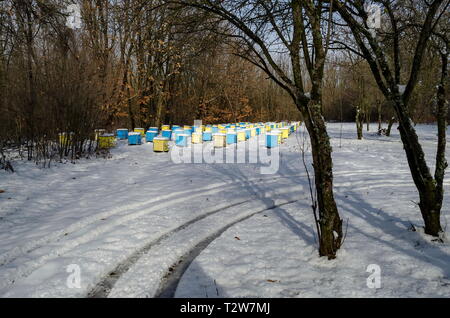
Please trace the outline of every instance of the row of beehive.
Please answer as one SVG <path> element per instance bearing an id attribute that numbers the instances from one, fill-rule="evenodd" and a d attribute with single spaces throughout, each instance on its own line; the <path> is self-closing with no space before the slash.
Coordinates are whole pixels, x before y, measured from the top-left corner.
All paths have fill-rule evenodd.
<path id="1" fill-rule="evenodd" d="M 177 146 L 186 147 L 190 136 L 192 144 L 197 144 L 209 141 L 213 141 L 215 147 L 226 147 L 227 144 L 233 144 L 244 141 L 252 137 L 266 134 L 266 146 L 270 148 L 276 147 L 293 132 L 297 130 L 300 125 L 300 122 L 289 123 L 283 122 L 281 123 L 261 123 L 253 124 L 249 123 L 229 124 L 198 126 L 182 126 L 174 125 L 171 127 L 168 125 L 163 125 L 160 130 L 156 127 L 151 127 L 146 131 L 142 128 L 136 128 L 131 132 L 126 129 L 117 129 L 117 140 L 128 140 L 128 145 L 141 145 L 143 136 L 147 142 L 153 142 L 155 152 L 165 152 L 169 151 L 168 140 L 173 140 Z M 98 140 L 99 148 L 104 149 L 115 147 L 116 142 L 116 136 L 113 134 L 107 134 L 102 128 L 95 130 L 95 139 Z M 66 143 L 71 138 L 71 134 L 60 133 L 60 143 Z"/>
<path id="2" fill-rule="evenodd" d="M 177 146 L 184 147 L 188 146 L 188 139 L 190 136 L 192 144 L 197 144 L 209 141 L 213 141 L 214 147 L 219 148 L 224 147 L 228 144 L 234 144 L 248 139 L 255 136 L 266 134 L 266 146 L 270 148 L 278 146 L 283 139 L 287 139 L 290 134 L 298 129 L 300 122 L 292 123 L 261 123 L 253 124 L 247 123 L 231 124 L 199 126 L 185 126 L 182 128 L 177 125 L 170 126 L 168 125 L 162 125 L 160 133 L 157 127 L 151 127 L 148 131 L 144 133 L 145 130 L 141 128 L 136 128 L 129 139 L 129 144 L 141 144 L 141 137 L 145 136 L 146 142 L 154 142 L 154 151 L 169 151 L 168 144 L 169 140 L 173 140 Z M 127 129 L 119 129 L 117 134 L 119 139 L 126 139 L 125 134 L 127 133 Z"/>

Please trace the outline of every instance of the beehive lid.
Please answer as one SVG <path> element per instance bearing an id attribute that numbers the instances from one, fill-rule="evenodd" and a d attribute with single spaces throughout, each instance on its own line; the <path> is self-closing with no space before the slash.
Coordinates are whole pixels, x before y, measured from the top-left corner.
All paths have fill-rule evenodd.
<path id="1" fill-rule="evenodd" d="M 220 133 L 214 133 L 213 136 L 226 136 L 226 134 Z"/>
<path id="2" fill-rule="evenodd" d="M 170 140 L 166 137 L 155 137 L 154 140 L 163 140 L 167 141 Z"/>
<path id="3" fill-rule="evenodd" d="M 116 130 L 118 131 L 128 131 L 128 129 L 122 128 L 118 129 Z"/>
<path id="4" fill-rule="evenodd" d="M 130 135 L 128 136 L 132 136 L 139 135 L 141 134 L 137 132 L 132 132 L 128 134 Z"/>

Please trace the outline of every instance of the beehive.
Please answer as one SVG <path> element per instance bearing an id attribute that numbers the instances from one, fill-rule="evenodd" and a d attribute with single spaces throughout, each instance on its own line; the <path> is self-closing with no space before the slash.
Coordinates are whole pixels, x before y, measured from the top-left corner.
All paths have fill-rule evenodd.
<path id="1" fill-rule="evenodd" d="M 283 127 L 281 128 L 280 128 L 282 139 L 287 139 L 289 136 L 289 128 L 287 127 Z"/>
<path id="2" fill-rule="evenodd" d="M 146 132 L 146 141 L 149 142 L 153 142 L 153 140 L 158 134 L 158 132 L 153 130 L 150 130 Z"/>
<path id="3" fill-rule="evenodd" d="M 140 145 L 141 143 L 142 136 L 141 135 L 139 132 L 132 132 L 128 134 L 128 144 L 131 145 Z"/>
<path id="4" fill-rule="evenodd" d="M 162 134 L 161 132 L 162 137 L 167 138 L 169 140 L 171 139 L 172 135 L 172 130 L 168 129 L 162 130 Z"/>
<path id="5" fill-rule="evenodd" d="M 280 134 L 274 133 L 267 133 L 266 136 L 266 147 L 269 148 L 273 148 L 278 146 L 279 144 L 278 139 L 278 135 Z"/>
<path id="6" fill-rule="evenodd" d="M 246 141 L 246 134 L 245 130 L 238 130 L 237 133 L 237 140 L 238 142 L 245 141 Z"/>
<path id="7" fill-rule="evenodd" d="M 114 147 L 116 142 L 114 134 L 103 134 L 99 136 L 98 143 L 99 141 L 98 145 L 100 149 L 108 149 Z"/>
<path id="8" fill-rule="evenodd" d="M 203 141 L 211 141 L 212 139 L 212 132 L 206 132 L 206 130 L 203 134 Z"/>
<path id="9" fill-rule="evenodd" d="M 189 135 L 185 134 L 177 134 L 175 142 L 176 145 L 182 147 L 187 147 L 187 143 Z"/>
<path id="10" fill-rule="evenodd" d="M 136 128 L 135 127 L 134 132 L 136 132 L 140 133 L 142 137 L 145 136 L 145 129 L 143 128 Z"/>
<path id="11" fill-rule="evenodd" d="M 162 125 L 161 130 L 170 130 L 170 128 L 171 130 L 170 125 Z"/>
<path id="12" fill-rule="evenodd" d="M 182 134 L 184 134 L 184 129 L 180 128 L 176 128 L 178 129 L 172 130 L 171 139 L 172 140 L 176 140 L 177 135 Z"/>
<path id="13" fill-rule="evenodd" d="M 202 134 L 200 133 L 193 133 L 192 136 L 192 140 L 190 141 L 194 144 L 197 144 L 202 143 L 203 139 L 202 138 Z"/>
<path id="14" fill-rule="evenodd" d="M 228 144 L 232 144 L 237 143 L 237 134 L 234 132 L 228 132 L 226 135 L 226 143 Z"/>
<path id="15" fill-rule="evenodd" d="M 169 139 L 165 137 L 155 137 L 153 140 L 153 151 L 156 152 L 168 152 L 169 150 L 169 144 L 168 146 Z"/>
<path id="16" fill-rule="evenodd" d="M 221 148 L 226 146 L 226 134 L 218 133 L 214 134 L 213 135 L 213 140 L 215 149 L 216 148 Z"/>
<path id="17" fill-rule="evenodd" d="M 282 134 L 281 130 L 275 129 L 271 131 L 272 134 L 276 134 L 278 137 L 278 143 L 281 144 L 282 142 Z"/>
<path id="18" fill-rule="evenodd" d="M 117 129 L 117 138 L 120 140 L 126 140 L 128 137 L 128 129 Z"/>

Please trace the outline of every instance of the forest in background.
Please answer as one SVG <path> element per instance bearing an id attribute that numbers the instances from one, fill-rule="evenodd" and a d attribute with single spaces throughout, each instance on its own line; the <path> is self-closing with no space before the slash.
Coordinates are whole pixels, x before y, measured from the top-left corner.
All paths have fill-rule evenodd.
<path id="1" fill-rule="evenodd" d="M 234 40 L 223 35 L 226 25 L 215 23 L 206 12 L 172 8 L 163 1 L 125 0 L 76 0 L 81 9 L 81 28 L 69 28 L 67 6 L 71 1 L 7 0 L 0 2 L 0 134 L 4 139 L 32 138 L 37 139 L 44 135 L 56 137 L 59 132 L 72 131 L 84 138 L 96 128 L 112 129 L 157 126 L 163 124 L 187 124 L 198 118 L 210 124 L 224 122 L 297 120 L 301 118 L 290 97 L 263 72 L 256 66 L 240 58 Z M 358 108 L 366 121 L 387 121 L 392 118 L 393 112 L 377 88 L 366 62 L 353 54 L 336 50 L 329 53 L 324 78 L 323 109 L 326 120 L 339 121 L 354 121 Z M 433 99 L 439 78 L 439 56 L 430 48 L 425 59 L 420 80 L 410 104 L 413 121 L 417 123 L 433 123 Z M 279 54 L 280 64 L 289 68 L 286 56 Z M 400 49 L 409 50 L 408 38 L 404 38 Z M 409 51 L 401 63 L 408 64 Z"/>

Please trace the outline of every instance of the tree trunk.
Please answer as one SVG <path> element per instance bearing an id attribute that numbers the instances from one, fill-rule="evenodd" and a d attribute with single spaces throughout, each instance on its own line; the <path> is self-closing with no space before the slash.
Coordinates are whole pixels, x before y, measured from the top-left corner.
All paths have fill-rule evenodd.
<path id="1" fill-rule="evenodd" d="M 381 102 L 377 101 L 377 105 L 378 121 L 378 134 L 381 135 L 382 125 L 382 121 L 381 106 Z"/>
<path id="2" fill-rule="evenodd" d="M 391 117 L 391 118 L 388 123 L 388 126 L 386 132 L 386 136 L 388 136 L 389 138 L 391 131 L 391 129 L 395 121 L 395 117 Z"/>
<path id="3" fill-rule="evenodd" d="M 425 233 L 434 236 L 438 236 L 442 230 L 440 223 L 440 214 L 442 203 L 442 196 L 438 195 L 438 191 L 436 182 L 432 176 L 425 160 L 425 156 L 412 122 L 402 101 L 396 100 L 395 107 L 399 123 L 399 128 L 400 134 L 404 147 L 412 176 L 417 189 L 419 193 L 420 200 L 419 205 L 425 225 Z"/>
<path id="4" fill-rule="evenodd" d="M 358 140 L 361 140 L 363 137 L 363 120 L 361 112 L 360 107 L 357 107 L 356 112 L 356 119 L 355 117 L 357 132 L 357 136 Z"/>
<path id="5" fill-rule="evenodd" d="M 370 110 L 368 109 L 367 108 L 365 116 L 366 118 L 366 130 L 369 131 L 370 131 Z"/>
<path id="6" fill-rule="evenodd" d="M 315 182 L 319 212 L 320 233 L 319 250 L 319 256 L 328 256 L 328 259 L 334 259 L 342 241 L 342 221 L 340 218 L 333 193 L 333 184 L 332 161 L 331 154 L 332 150 L 326 128 L 325 122 L 320 111 L 320 103 L 311 101 L 310 112 L 307 113 L 303 112 L 303 116 L 310 136 L 315 177 Z"/>

